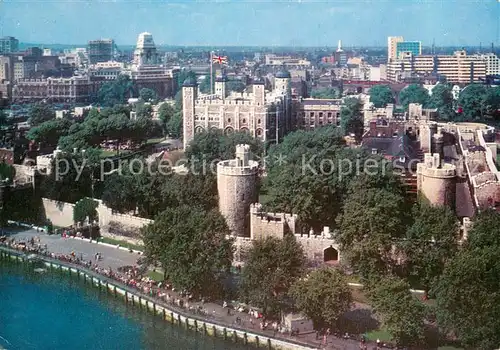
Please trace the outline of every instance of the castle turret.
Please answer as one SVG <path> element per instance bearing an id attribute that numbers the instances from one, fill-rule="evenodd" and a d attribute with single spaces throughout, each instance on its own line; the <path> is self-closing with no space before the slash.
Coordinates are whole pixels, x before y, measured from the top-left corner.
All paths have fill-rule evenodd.
<path id="1" fill-rule="evenodd" d="M 258 162 L 250 159 L 251 154 L 249 145 L 236 145 L 236 158 L 232 160 L 226 160 L 222 161 L 217 164 L 217 183 L 219 198 L 219 209 L 221 213 L 225 218 L 229 228 L 233 235 L 246 237 L 250 236 L 250 204 L 257 202 L 257 180 Z"/>
<path id="2" fill-rule="evenodd" d="M 185 150 L 194 136 L 194 114 L 195 104 L 197 96 L 197 80 L 193 77 L 189 77 L 184 81 L 182 89 L 183 111 L 183 145 Z"/>
<path id="3" fill-rule="evenodd" d="M 252 82 L 252 88 L 254 99 L 256 106 L 263 106 L 265 103 L 265 87 L 264 80 L 261 78 L 254 78 Z"/>
<path id="4" fill-rule="evenodd" d="M 227 77 L 223 74 L 220 76 L 216 77 L 215 84 L 215 94 L 221 98 L 221 99 L 225 99 L 227 95 L 226 86 L 227 81 Z"/>
<path id="5" fill-rule="evenodd" d="M 447 206 L 455 210 L 456 184 L 457 173 L 455 165 L 445 163 L 441 164 L 440 155 L 436 153 L 434 154 L 427 153 L 425 156 L 424 162 L 417 164 L 417 187 L 420 195 L 432 205 L 441 206 Z"/>
<path id="6" fill-rule="evenodd" d="M 275 76 L 275 91 L 284 95 L 288 94 L 290 87 L 291 73 L 284 68 L 282 68 Z"/>

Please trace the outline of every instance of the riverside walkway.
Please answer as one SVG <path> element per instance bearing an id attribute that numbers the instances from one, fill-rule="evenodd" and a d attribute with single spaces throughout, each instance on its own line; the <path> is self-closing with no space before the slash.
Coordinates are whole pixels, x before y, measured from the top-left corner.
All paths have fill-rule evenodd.
<path id="1" fill-rule="evenodd" d="M 312 348 L 325 349 L 339 349 L 352 350 L 360 348 L 358 341 L 338 338 L 334 336 L 329 336 L 325 345 L 322 338 L 316 339 L 315 333 L 301 334 L 295 336 L 291 336 L 286 333 L 278 333 L 272 330 L 263 330 L 259 329 L 259 321 L 255 319 L 246 313 L 240 313 L 233 309 L 229 316 L 227 310 L 228 309 L 217 303 L 205 303 L 188 301 L 184 298 L 174 292 L 169 292 L 173 297 L 182 299 L 189 304 L 192 308 L 202 307 L 208 316 L 207 321 L 214 322 L 234 328 L 243 329 L 249 332 L 257 333 L 285 341 L 289 341 L 304 345 Z M 119 267 L 136 265 L 139 254 L 104 245 L 92 243 L 83 240 L 70 238 L 63 238 L 59 236 L 45 234 L 33 229 L 19 230 L 10 232 L 9 238 L 13 238 L 18 241 L 21 240 L 28 241 L 32 238 L 39 237 L 40 241 L 40 245 L 46 245 L 48 251 L 52 253 L 68 255 L 72 252 L 78 257 L 85 261 L 91 261 L 98 252 L 102 254 L 102 258 L 97 264 L 104 269 L 111 268 L 116 271 Z M 178 312 L 185 312 L 170 304 L 165 306 Z M 150 298 L 150 296 L 142 295 L 146 298 Z M 135 291 L 135 293 L 143 294 L 141 292 Z"/>

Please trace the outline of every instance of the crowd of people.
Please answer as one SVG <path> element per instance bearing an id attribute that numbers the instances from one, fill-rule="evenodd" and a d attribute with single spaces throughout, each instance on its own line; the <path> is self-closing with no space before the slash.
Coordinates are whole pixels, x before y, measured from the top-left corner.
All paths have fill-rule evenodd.
<path id="1" fill-rule="evenodd" d="M 74 251 L 69 254 L 58 254 L 47 251 L 47 244 L 41 244 L 39 237 L 22 240 L 0 236 L 0 244 L 27 254 L 37 254 L 67 263 L 82 266 L 100 275 L 116 281 L 142 294 L 167 304 L 182 311 L 187 311 L 207 318 L 220 319 L 219 322 L 228 323 L 221 316 L 216 314 L 215 310 L 209 312 L 205 305 L 205 300 L 201 299 L 197 302 L 193 302 L 193 295 L 186 291 L 176 291 L 174 287 L 166 281 L 158 282 L 144 275 L 143 270 L 136 266 L 129 266 L 116 270 L 99 266 L 102 259 L 102 253 L 98 252 L 89 260 L 85 260 L 82 254 L 78 254 Z M 263 331 L 269 330 L 273 331 L 275 336 L 279 333 L 294 336 L 298 335 L 298 330 L 286 328 L 278 322 L 266 320 L 261 313 L 254 309 L 238 307 L 234 309 L 242 315 L 248 313 L 248 323 L 244 322 L 243 317 L 237 316 L 233 324 L 242 327 L 258 328 Z M 231 315 L 231 308 L 225 300 L 222 307 L 227 310 L 227 314 Z M 360 345 L 360 349 L 367 349 L 366 341 L 363 336 Z M 386 345 L 377 340 L 377 349 L 380 349 Z M 325 342 L 330 333 L 328 329 L 328 333 L 323 334 Z M 346 334 L 340 337 L 347 339 L 353 339 Z"/>

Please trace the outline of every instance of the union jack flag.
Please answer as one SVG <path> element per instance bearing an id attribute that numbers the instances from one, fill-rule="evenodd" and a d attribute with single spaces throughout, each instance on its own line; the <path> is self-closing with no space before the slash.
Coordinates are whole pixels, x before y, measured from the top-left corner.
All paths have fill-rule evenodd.
<path id="1" fill-rule="evenodd" d="M 212 63 L 217 63 L 221 65 L 224 64 L 226 64 L 228 60 L 227 56 L 224 56 L 212 55 Z"/>

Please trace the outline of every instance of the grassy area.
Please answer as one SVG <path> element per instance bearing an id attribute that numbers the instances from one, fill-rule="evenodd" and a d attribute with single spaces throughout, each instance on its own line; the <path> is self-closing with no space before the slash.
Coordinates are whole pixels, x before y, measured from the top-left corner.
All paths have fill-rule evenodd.
<path id="1" fill-rule="evenodd" d="M 154 138 L 148 139 L 146 143 L 149 145 L 150 144 L 155 144 L 159 143 L 164 140 L 166 139 L 162 137 L 158 137 L 160 138 Z"/>
<path id="2" fill-rule="evenodd" d="M 156 271 L 150 271 L 147 273 L 147 277 L 148 277 L 154 280 L 154 281 L 161 282 L 164 280 L 164 274 Z"/>
<path id="3" fill-rule="evenodd" d="M 114 239 L 107 237 L 101 237 L 100 239 L 99 237 L 99 242 L 111 244 L 115 245 L 119 245 L 123 247 L 135 250 L 142 251 L 145 249 L 142 245 L 137 245 L 130 243 L 126 241 Z"/>
<path id="4" fill-rule="evenodd" d="M 379 330 L 374 330 L 369 332 L 365 334 L 366 338 L 371 341 L 377 341 L 378 338 L 381 342 L 390 342 L 392 338 L 392 337 L 388 331 L 381 329 L 377 329 Z"/>

